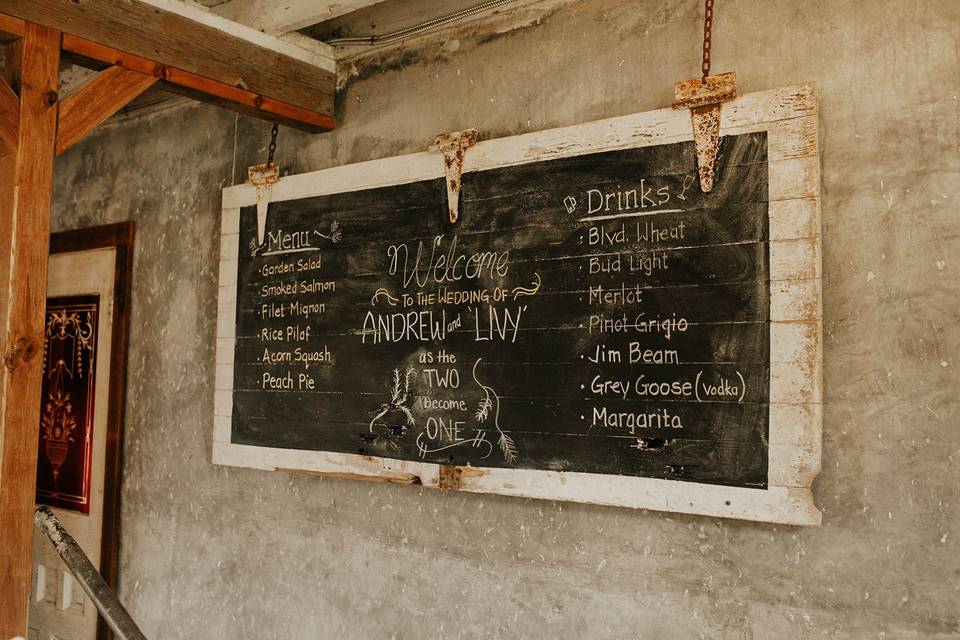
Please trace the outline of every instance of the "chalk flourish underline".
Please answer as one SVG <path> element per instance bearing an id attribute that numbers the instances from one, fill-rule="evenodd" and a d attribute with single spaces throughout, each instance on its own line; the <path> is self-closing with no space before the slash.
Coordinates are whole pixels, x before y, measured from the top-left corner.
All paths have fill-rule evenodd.
<path id="1" fill-rule="evenodd" d="M 620 213 L 579 218 L 578 222 L 596 221 L 623 218 L 637 217 L 671 213 L 680 213 L 684 211 L 683 209 L 662 209 L 658 210 L 642 211 Z"/>
<path id="2" fill-rule="evenodd" d="M 284 250 L 277 250 L 265 252 L 258 255 L 261 257 L 277 255 L 282 255 L 295 253 L 315 251 L 319 251 L 321 249 L 318 247 L 306 247 L 304 248 L 300 248 Z"/>

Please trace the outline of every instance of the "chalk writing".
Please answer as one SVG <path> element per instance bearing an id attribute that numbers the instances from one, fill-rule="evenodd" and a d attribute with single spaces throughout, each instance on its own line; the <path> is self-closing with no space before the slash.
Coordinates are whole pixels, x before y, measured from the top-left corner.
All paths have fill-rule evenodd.
<path id="1" fill-rule="evenodd" d="M 444 179 L 272 203 L 264 244 L 257 245 L 255 208 L 241 211 L 241 245 L 252 249 L 239 259 L 232 441 L 243 444 L 337 452 L 434 463 L 648 476 L 753 487 L 765 487 L 770 367 L 766 137 L 761 133 L 724 138 L 713 192 L 704 195 L 690 169 L 696 163 L 692 142 L 637 148 L 463 174 L 459 222 L 449 224 Z"/>

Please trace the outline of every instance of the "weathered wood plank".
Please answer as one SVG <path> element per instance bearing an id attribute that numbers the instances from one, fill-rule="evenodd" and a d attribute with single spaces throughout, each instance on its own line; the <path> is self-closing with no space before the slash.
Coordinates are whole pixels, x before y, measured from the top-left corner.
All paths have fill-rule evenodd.
<path id="1" fill-rule="evenodd" d="M 801 279 L 771 282 L 770 317 L 772 322 L 784 322 L 818 320 L 822 319 L 821 279 Z"/>
<path id="2" fill-rule="evenodd" d="M 202 6 L 196 2 L 185 2 L 181 0 L 141 0 L 146 4 L 159 9 L 172 12 L 217 30 L 237 36 L 270 50 L 307 62 L 332 73 L 336 73 L 337 61 L 337 53 L 333 47 L 319 40 L 297 33 L 287 34 L 277 37 L 239 22 L 232 21 L 218 15 L 208 7 Z"/>
<path id="3" fill-rule="evenodd" d="M 58 155 L 64 152 L 89 132 L 151 86 L 157 81 L 156 77 L 125 69 L 118 66 L 113 66 L 102 71 L 76 92 L 61 102 L 56 149 Z"/>
<path id="4" fill-rule="evenodd" d="M 333 128 L 334 122 L 331 116 L 267 97 L 248 90 L 213 80 L 182 70 L 157 64 L 146 58 L 130 54 L 68 34 L 64 34 L 64 52 L 70 60 L 80 65 L 99 70 L 106 65 L 116 65 L 132 71 L 155 75 L 161 79 L 156 86 L 163 90 L 210 103 L 248 115 L 271 120 L 310 132 L 321 132 Z"/>
<path id="5" fill-rule="evenodd" d="M 260 32 L 221 20 L 225 24 L 214 24 L 210 21 L 219 17 L 196 8 L 190 13 L 186 4 L 157 0 L 130 0 L 120 3 L 109 0 L 89 0 L 79 3 L 68 0 L 6 0 L 3 5 L 3 13 L 61 30 L 75 36 L 150 60 L 156 63 L 310 110 L 332 117 L 335 71 L 317 66 L 315 59 L 305 60 L 308 54 L 300 55 L 289 45 Z"/>
<path id="6" fill-rule="evenodd" d="M 462 491 L 556 500 L 565 500 L 612 506 L 649 509 L 797 525 L 820 525 L 821 515 L 814 505 L 808 488 L 773 486 L 764 491 L 734 487 L 690 484 L 652 478 L 632 478 L 563 472 L 465 468 L 458 488 Z M 213 440 L 213 461 L 217 464 L 272 470 L 304 469 L 331 473 L 351 473 L 369 475 L 399 472 L 415 474 L 424 487 L 439 488 L 439 466 L 435 465 L 349 454 L 259 448 Z"/>
<path id="7" fill-rule="evenodd" d="M 298 30 L 357 10 L 384 1 L 380 0 L 287 0 L 283 2 L 272 0 L 230 0 L 212 8 L 213 12 L 225 18 L 251 27 L 269 34 L 276 35 Z"/>
<path id="8" fill-rule="evenodd" d="M 235 339 L 231 338 L 217 338 L 216 357 L 216 362 L 230 365 L 234 364 Z"/>
<path id="9" fill-rule="evenodd" d="M 54 29 L 27 23 L 23 37 L 21 67 L 21 113 L 18 146 L 13 174 L 0 175 L 0 181 L 10 181 L 17 194 L 9 217 L 4 216 L 0 236 L 9 237 L 0 243 L 13 248 L 1 258 L 9 263 L 6 279 L 1 284 L 10 294 L 2 322 L 5 351 L 17 342 L 32 350 L 32 355 L 17 362 L 16 368 L 4 374 L 2 404 L 2 451 L 0 455 L 0 603 L 0 637 L 26 636 L 27 606 L 31 581 L 33 525 L 42 368 L 42 353 L 54 151 L 58 106 L 56 98 L 59 78 L 60 33 Z"/>
<path id="10" fill-rule="evenodd" d="M 24 24 L 23 20 L 8 15 L 0 12 L 0 42 L 5 43 L 9 43 L 17 40 L 23 37 L 24 31 Z"/>
<path id="11" fill-rule="evenodd" d="M 233 208 L 231 209 L 223 209 L 221 217 L 221 234 L 239 234 L 239 222 L 240 208 Z"/>
<path id="12" fill-rule="evenodd" d="M 821 515 L 814 505 L 808 489 L 773 485 L 764 491 L 749 489 L 677 482 L 653 478 L 629 479 L 593 474 L 577 474 L 546 471 L 535 475 L 526 471 L 506 469 L 478 469 L 462 480 L 459 489 L 468 492 L 493 493 L 523 497 L 569 500 L 603 505 L 653 509 L 666 511 L 797 525 L 820 525 Z"/>
<path id="13" fill-rule="evenodd" d="M 0 283 L 7 284 L 11 262 L 8 257 L 12 254 L 14 200 L 15 190 L 14 186 L 17 160 L 16 154 L 0 154 L 0 230 L 0 252 Z M 1 75 L 8 84 L 19 86 L 20 64 L 22 57 L 22 30 L 19 39 L 9 42 L 4 48 L 4 63 Z M 3 338 L 2 328 L 6 328 L 7 304 L 0 305 L 0 341 Z M 0 382 L 4 379 L 6 369 L 0 366 Z M 2 452 L 3 438 L 3 429 L 0 427 L 0 452 Z M 0 384 L 0 402 L 2 402 L 4 387 Z M 17 115 L 17 125 L 19 130 L 19 105 Z M 4 346 L 0 342 L 0 357 Z"/>
<path id="14" fill-rule="evenodd" d="M 17 157 L 15 153 L 5 155 L 0 152 L 0 228 L 9 231 L 0 233 L 0 263 L 0 283 L 8 283 L 10 260 L 6 257 L 11 255 L 13 237 L 9 230 L 13 228 L 14 186 Z M 4 64 L 0 75 L 8 85 L 19 87 L 20 81 L 20 62 L 22 58 L 22 47 L 23 43 L 21 30 L 19 39 L 11 41 L 4 47 Z M 0 328 L 5 327 L 7 307 L 0 305 Z M 16 117 L 17 127 L 19 132 L 19 97 Z M 2 451 L 3 432 L 0 428 L 0 451 Z M 2 380 L 5 370 L 0 366 L 0 380 Z M 3 388 L 0 384 L 0 400 L 3 396 Z M 15 144 L 19 144 L 19 133 Z"/>
<path id="15" fill-rule="evenodd" d="M 5 79 L 0 75 L 0 156 L 6 155 L 15 151 L 18 139 L 19 123 L 19 98 Z"/>
<path id="16" fill-rule="evenodd" d="M 784 240 L 816 237 L 820 235 L 820 220 L 819 201 L 815 198 L 807 198 L 805 199 L 780 200 L 769 203 L 769 231 L 771 240 Z"/>

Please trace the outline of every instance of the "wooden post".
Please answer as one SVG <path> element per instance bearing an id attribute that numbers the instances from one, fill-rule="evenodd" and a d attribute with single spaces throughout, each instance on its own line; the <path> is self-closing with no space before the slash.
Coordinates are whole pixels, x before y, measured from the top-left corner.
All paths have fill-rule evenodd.
<path id="1" fill-rule="evenodd" d="M 4 362 L 0 407 L 0 577 L 0 639 L 26 634 L 28 603 L 31 582 L 33 525 L 42 369 L 42 360 L 53 163 L 57 128 L 59 65 L 61 34 L 54 29 L 27 23 L 21 45 L 13 47 L 14 57 L 6 60 L 19 80 L 20 110 L 18 141 L 13 162 L 0 162 L 0 207 L 0 247 L 10 248 L 0 256 L 5 263 L 1 269 L 4 304 L 0 312 L 0 324 Z"/>

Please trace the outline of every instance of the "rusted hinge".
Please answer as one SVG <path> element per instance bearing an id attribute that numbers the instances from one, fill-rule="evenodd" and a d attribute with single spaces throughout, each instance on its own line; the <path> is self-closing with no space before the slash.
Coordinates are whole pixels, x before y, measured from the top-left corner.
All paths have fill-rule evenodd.
<path id="1" fill-rule="evenodd" d="M 248 182 L 256 186 L 257 228 L 257 238 L 258 246 L 265 242 L 265 232 L 268 208 L 273 186 L 280 178 L 277 164 L 273 162 L 248 166 Z"/>
<path id="2" fill-rule="evenodd" d="M 35 356 L 39 349 L 36 341 L 29 337 L 19 337 L 8 350 L 4 357 L 4 363 L 7 369 L 11 371 L 31 360 Z"/>
<path id="3" fill-rule="evenodd" d="M 449 219 L 451 223 L 456 223 L 459 216 L 459 198 L 463 165 L 466 150 L 476 144 L 478 135 L 477 128 L 438 135 L 427 150 L 440 152 L 443 156 L 445 167 Z"/>
<path id="4" fill-rule="evenodd" d="M 672 105 L 674 109 L 690 109 L 693 134 L 696 151 L 701 190 L 706 193 L 711 191 L 714 183 L 714 174 L 719 141 L 721 106 L 723 102 L 737 98 L 735 71 L 714 76 L 710 76 L 677 82 L 675 86 L 675 99 Z"/>

